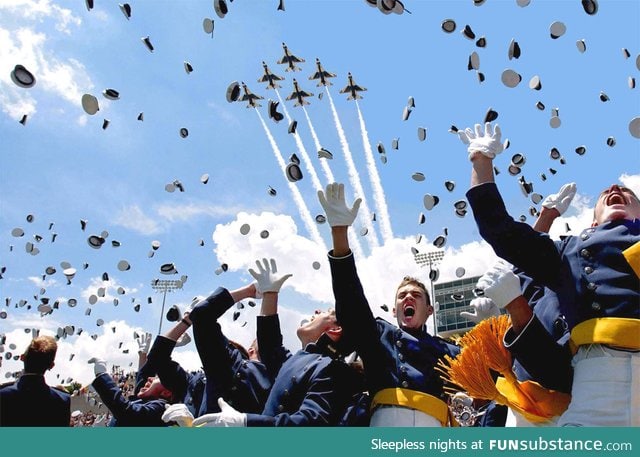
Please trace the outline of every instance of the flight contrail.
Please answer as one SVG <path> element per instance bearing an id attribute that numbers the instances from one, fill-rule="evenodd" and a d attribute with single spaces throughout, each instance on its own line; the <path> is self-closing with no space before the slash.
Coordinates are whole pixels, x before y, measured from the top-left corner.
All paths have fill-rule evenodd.
<path id="1" fill-rule="evenodd" d="M 304 164 L 311 178 L 312 183 L 313 187 L 317 190 L 323 190 L 323 187 L 319 179 L 314 166 L 297 131 L 293 135 L 298 149 L 302 156 Z M 291 122 L 291 118 L 283 100 L 277 89 L 274 89 L 277 95 L 284 112 L 286 118 L 289 123 Z"/>
<path id="2" fill-rule="evenodd" d="M 374 193 L 374 199 L 379 217 L 380 227 L 383 239 L 385 243 L 393 239 L 393 235 L 390 220 L 386 199 L 380 180 L 371 146 L 369 141 L 368 134 L 364 120 L 357 100 L 355 100 L 359 119 L 368 171 Z"/>
<path id="3" fill-rule="evenodd" d="M 365 219 L 365 224 L 369 232 L 367 237 L 369 241 L 370 246 L 379 247 L 379 240 L 372 224 L 372 217 L 357 170 L 355 166 L 351 152 L 343 129 L 330 93 L 327 86 L 327 93 L 336 127 L 347 165 L 350 183 L 354 190 L 355 197 L 362 197 L 362 202 L 361 207 L 363 215 Z"/>
<path id="4" fill-rule="evenodd" d="M 306 108 L 302 107 L 306 117 L 316 149 L 319 151 L 322 147 L 319 140 L 307 111 Z M 327 159 L 322 158 L 320 161 L 321 165 L 326 177 L 327 183 L 334 183 L 335 179 L 331 170 L 328 163 Z"/>
<path id="5" fill-rule="evenodd" d="M 327 250 L 326 246 L 309 211 L 299 190 L 286 176 L 286 164 L 278 147 L 269 129 L 259 111 L 255 109 L 260 121 L 267 136 L 277 161 L 284 175 L 293 196 L 294 201 L 299 211 L 301 217 L 307 229 L 315 242 Z"/>
<path id="6" fill-rule="evenodd" d="M 359 258 L 363 258 L 364 256 L 361 243 L 356 233 L 351 229 L 348 233 L 350 244 L 356 257 Z M 303 106 L 304 112 L 307 120 L 316 149 L 320 150 L 321 146 L 320 142 L 307 111 Z M 329 166 L 327 159 L 320 159 L 321 164 L 327 180 L 327 183 L 331 183 L 335 182 L 334 176 Z"/>

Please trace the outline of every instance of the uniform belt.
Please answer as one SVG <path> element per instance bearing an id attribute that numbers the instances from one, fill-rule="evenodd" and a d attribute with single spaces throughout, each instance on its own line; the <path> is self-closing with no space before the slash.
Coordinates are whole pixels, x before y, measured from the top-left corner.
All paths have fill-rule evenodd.
<path id="1" fill-rule="evenodd" d="M 595 344 L 602 344 L 618 348 L 629 350 L 640 350 L 640 320 L 632 318 L 623 318 L 608 317 L 604 318 L 595 318 L 582 322 L 574 327 L 571 332 L 570 345 L 574 354 L 581 345 Z"/>
<path id="2" fill-rule="evenodd" d="M 371 405 L 371 410 L 382 405 L 400 406 L 414 409 L 420 411 L 433 417 L 441 423 L 445 427 L 452 425 L 455 421 L 450 420 L 448 404 L 436 397 L 425 393 L 413 390 L 401 388 L 388 388 L 381 390 L 374 395 Z"/>

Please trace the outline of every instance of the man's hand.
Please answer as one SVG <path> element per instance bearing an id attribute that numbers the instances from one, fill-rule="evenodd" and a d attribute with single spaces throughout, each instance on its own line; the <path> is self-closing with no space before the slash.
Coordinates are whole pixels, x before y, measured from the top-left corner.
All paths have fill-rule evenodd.
<path id="1" fill-rule="evenodd" d="M 576 185 L 574 182 L 563 185 L 560 189 L 558 193 L 547 196 L 542 203 L 542 207 L 549 209 L 556 209 L 560 215 L 564 214 L 568 208 L 576 193 L 577 189 Z"/>
<path id="2" fill-rule="evenodd" d="M 256 260 L 257 270 L 249 269 L 249 273 L 253 276 L 257 283 L 256 289 L 257 291 L 256 296 L 259 294 L 263 294 L 266 292 L 273 292 L 278 293 L 283 283 L 293 274 L 288 274 L 281 276 L 276 275 L 277 269 L 275 259 L 269 259 L 263 258 L 262 261 Z"/>
<path id="3" fill-rule="evenodd" d="M 500 260 L 492 267 L 479 279 L 476 287 L 484 291 L 484 296 L 490 298 L 500 310 L 504 308 L 515 299 L 522 294 L 520 282 L 519 278 L 513 273 L 512 266 L 507 262 Z"/>
<path id="4" fill-rule="evenodd" d="M 161 418 L 165 423 L 171 422 L 175 422 L 181 427 L 192 427 L 192 425 L 194 420 L 193 416 L 185 404 L 177 403 L 178 404 L 166 405 L 166 409 Z"/>
<path id="5" fill-rule="evenodd" d="M 245 427 L 246 425 L 247 417 L 245 413 L 242 413 L 236 410 L 225 402 L 223 398 L 219 398 L 218 402 L 221 412 L 217 413 L 207 414 L 199 417 L 193 421 L 193 426 L 196 427 L 200 426 L 209 427 Z"/>
<path id="6" fill-rule="evenodd" d="M 94 364 L 94 372 L 95 376 L 97 376 L 103 373 L 108 373 L 107 369 L 107 365 L 106 361 L 103 360 L 95 357 L 93 357 L 87 361 L 90 364 Z"/>
<path id="7" fill-rule="evenodd" d="M 485 133 L 482 132 L 482 126 L 479 124 L 475 124 L 475 131 L 473 131 L 469 128 L 467 128 L 463 131 L 458 131 L 458 135 L 461 141 L 468 146 L 469 158 L 471 160 L 473 153 L 477 151 L 489 158 L 492 159 L 504 149 L 503 145 L 501 142 L 501 131 L 498 124 L 496 124 L 494 129 L 488 121 L 485 125 Z"/>
<path id="8" fill-rule="evenodd" d="M 493 301 L 493 300 L 485 296 L 486 297 L 478 297 L 469 302 L 472 308 L 471 312 L 464 311 L 460 312 L 460 316 L 472 322 L 478 323 L 485 319 L 500 315 L 500 310 Z"/>
<path id="9" fill-rule="evenodd" d="M 324 210 L 330 227 L 343 226 L 351 226 L 357 215 L 362 199 L 359 198 L 354 201 L 352 208 L 348 208 L 345 201 L 344 190 L 344 184 L 332 183 L 326 186 L 325 192 L 318 190 L 318 196 L 320 203 Z"/>

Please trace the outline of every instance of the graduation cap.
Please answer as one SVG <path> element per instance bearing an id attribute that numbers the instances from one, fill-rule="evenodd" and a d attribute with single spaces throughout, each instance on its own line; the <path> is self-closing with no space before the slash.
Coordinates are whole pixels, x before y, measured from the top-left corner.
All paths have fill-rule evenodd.
<path id="1" fill-rule="evenodd" d="M 292 120 L 289 125 L 288 128 L 288 132 L 289 134 L 293 134 L 296 132 L 297 126 L 297 122 L 296 120 Z"/>
<path id="2" fill-rule="evenodd" d="M 425 194 L 423 198 L 423 203 L 424 207 L 428 210 L 430 210 L 439 203 L 439 197 L 429 194 Z"/>
<path id="3" fill-rule="evenodd" d="M 613 137 L 608 137 L 606 141 L 606 144 L 610 147 L 612 147 L 616 145 L 616 139 Z"/>
<path id="4" fill-rule="evenodd" d="M 183 65 L 186 73 L 189 74 L 192 72 L 193 72 L 193 67 L 189 62 L 185 61 L 184 61 Z"/>
<path id="5" fill-rule="evenodd" d="M 154 51 L 154 47 L 151 42 L 149 36 L 145 36 L 147 37 L 142 37 L 141 39 L 150 52 L 152 52 Z"/>
<path id="6" fill-rule="evenodd" d="M 425 175 L 421 172 L 416 172 L 412 174 L 412 179 L 413 179 L 418 182 L 424 181 L 425 179 Z"/>
<path id="7" fill-rule="evenodd" d="M 603 102 L 605 102 L 610 101 L 610 100 L 607 94 L 601 91 L 599 95 L 599 99 Z"/>
<path id="8" fill-rule="evenodd" d="M 207 184 L 209 180 L 209 175 L 205 173 L 201 176 L 200 180 L 202 184 Z"/>
<path id="9" fill-rule="evenodd" d="M 30 88 L 34 86 L 36 82 L 34 75 L 22 65 L 18 64 L 14 68 L 11 72 L 11 79 L 14 83 L 20 87 L 25 88 Z"/>
<path id="10" fill-rule="evenodd" d="M 576 42 L 576 46 L 578 50 L 580 53 L 584 53 L 585 52 L 587 47 L 584 39 L 581 39 Z"/>
<path id="11" fill-rule="evenodd" d="M 478 53 L 474 51 L 470 56 L 469 56 L 467 69 L 470 70 L 479 70 L 480 62 Z"/>
<path id="12" fill-rule="evenodd" d="M 446 189 L 450 192 L 451 192 L 454 190 L 455 186 L 455 182 L 453 181 L 445 181 L 444 185 Z"/>
<path id="13" fill-rule="evenodd" d="M 189 134 L 189 133 L 188 129 L 183 127 L 184 128 L 180 128 L 179 133 L 180 137 L 183 138 L 187 138 Z"/>
<path id="14" fill-rule="evenodd" d="M 385 148 L 382 142 L 378 142 L 377 147 L 377 149 L 378 153 L 383 154 L 386 152 L 385 149 Z"/>
<path id="15" fill-rule="evenodd" d="M 219 18 L 224 18 L 228 12 L 228 8 L 225 0 L 214 0 L 214 9 Z"/>
<path id="16" fill-rule="evenodd" d="M 530 79 L 529 84 L 529 88 L 533 90 L 540 90 L 542 87 L 541 81 L 539 76 L 535 75 Z"/>
<path id="17" fill-rule="evenodd" d="M 457 267 L 455 271 L 455 276 L 458 278 L 460 278 L 464 276 L 466 272 L 465 268 L 461 267 Z"/>
<path id="18" fill-rule="evenodd" d="M 515 59 L 519 58 L 521 54 L 521 50 L 519 45 L 517 41 L 514 40 L 516 39 L 512 39 L 509 46 L 508 51 L 508 56 L 509 60 Z"/>
<path id="19" fill-rule="evenodd" d="M 167 264 L 163 264 L 160 268 L 160 273 L 165 274 L 177 274 L 178 272 L 174 264 L 172 263 L 165 263 Z"/>
<path id="20" fill-rule="evenodd" d="M 286 167 L 285 171 L 287 178 L 290 182 L 296 182 L 302 179 L 303 175 L 301 170 L 298 164 L 291 162 Z"/>
<path id="21" fill-rule="evenodd" d="M 324 215 L 320 214 L 319 214 L 315 216 L 315 219 L 316 223 L 320 224 L 324 224 L 326 222 L 326 218 Z"/>
<path id="22" fill-rule="evenodd" d="M 102 129 L 105 130 L 107 129 L 110 124 L 110 120 L 106 119 L 104 119 L 103 122 Z"/>
<path id="23" fill-rule="evenodd" d="M 598 11 L 598 4 L 597 0 L 583 0 L 581 1 L 584 11 L 589 15 L 595 15 Z"/>
<path id="24" fill-rule="evenodd" d="M 521 82 L 522 78 L 518 73 L 511 69 L 505 69 L 501 76 L 501 80 L 506 87 L 513 88 L 515 87 Z"/>
<path id="25" fill-rule="evenodd" d="M 276 123 L 277 123 L 284 119 L 284 115 L 281 113 L 277 111 L 278 106 L 279 104 L 280 103 L 272 100 L 269 100 L 268 105 L 268 112 L 269 118 L 273 119 Z"/>
<path id="26" fill-rule="evenodd" d="M 486 47 L 487 41 L 486 43 L 486 38 L 483 36 L 476 40 L 476 43 L 475 43 L 477 47 L 482 48 Z"/>
<path id="27" fill-rule="evenodd" d="M 403 110 L 402 118 L 404 122 L 405 121 L 408 120 L 412 110 L 407 106 L 405 106 Z"/>
<path id="28" fill-rule="evenodd" d="M 118 5 L 120 9 L 128 21 L 130 19 L 131 15 L 131 8 L 130 4 L 126 3 L 122 4 L 120 4 Z"/>
<path id="29" fill-rule="evenodd" d="M 475 33 L 474 33 L 469 25 L 465 25 L 464 29 L 461 32 L 467 39 L 474 40 L 476 37 Z"/>
<path id="30" fill-rule="evenodd" d="M 209 18 L 205 18 L 203 21 L 203 29 L 205 33 L 213 35 L 214 27 L 214 22 L 213 20 Z"/>
<path id="31" fill-rule="evenodd" d="M 265 239 L 269 237 L 269 232 L 266 230 L 262 230 L 260 233 L 260 237 L 263 239 Z"/>
<path id="32" fill-rule="evenodd" d="M 238 99 L 240 95 L 240 85 L 237 81 L 233 81 L 228 87 L 226 91 L 226 98 L 229 103 L 238 101 Z"/>
<path id="33" fill-rule="evenodd" d="M 495 121 L 498 117 L 499 116 L 498 112 L 497 112 L 490 107 L 487 111 L 485 115 L 484 122 L 486 123 Z"/>
<path id="34" fill-rule="evenodd" d="M 279 0 L 279 3 L 277 9 L 279 11 L 285 11 L 285 9 L 284 0 Z"/>
<path id="35" fill-rule="evenodd" d="M 172 305 L 166 314 L 166 319 L 171 322 L 175 322 L 179 320 L 181 316 L 181 312 L 177 305 Z"/>
<path id="36" fill-rule="evenodd" d="M 419 141 L 424 141 L 426 138 L 426 129 L 423 127 L 418 127 L 417 132 L 418 137 Z"/>
<path id="37" fill-rule="evenodd" d="M 397 138 L 393 138 L 391 144 L 392 149 L 397 150 L 398 150 L 399 144 L 399 139 Z"/>
<path id="38" fill-rule="evenodd" d="M 278 195 L 277 194 L 277 193 L 276 189 L 275 189 L 270 186 L 269 185 L 267 191 L 269 195 L 274 196 Z"/>
<path id="39" fill-rule="evenodd" d="M 117 100 L 121 97 L 118 91 L 114 89 L 109 88 L 107 89 L 106 89 L 102 92 L 104 97 L 110 100 Z"/>
<path id="40" fill-rule="evenodd" d="M 240 228 L 240 233 L 243 235 L 247 235 L 250 231 L 250 225 L 246 223 L 244 224 L 242 224 Z"/>
<path id="41" fill-rule="evenodd" d="M 95 249 L 99 249 L 105 242 L 106 241 L 103 237 L 96 235 L 92 235 L 88 237 L 87 241 L 89 245 L 90 246 Z"/>
<path id="42" fill-rule="evenodd" d="M 630 122 L 628 128 L 631 135 L 636 138 L 640 138 L 640 117 L 634 117 Z"/>
<path id="43" fill-rule="evenodd" d="M 580 146 L 575 149 L 575 151 L 576 153 L 581 156 L 585 154 L 586 152 L 586 147 L 584 146 Z"/>
<path id="44" fill-rule="evenodd" d="M 99 109 L 99 104 L 97 98 L 91 94 L 85 94 L 82 96 L 81 103 L 83 108 L 86 113 L 90 115 L 94 115 Z"/>
<path id="45" fill-rule="evenodd" d="M 130 270 L 131 267 L 127 260 L 120 260 L 117 265 L 118 270 L 121 271 L 126 271 Z"/>
<path id="46" fill-rule="evenodd" d="M 560 37 L 565 34 L 566 30 L 566 27 L 564 23 L 560 21 L 554 21 L 550 26 L 550 36 L 552 39 L 556 39 Z"/>
<path id="47" fill-rule="evenodd" d="M 456 27 L 456 22 L 452 19 L 446 19 L 442 21 L 441 26 L 442 30 L 447 33 L 451 33 L 455 31 Z"/>

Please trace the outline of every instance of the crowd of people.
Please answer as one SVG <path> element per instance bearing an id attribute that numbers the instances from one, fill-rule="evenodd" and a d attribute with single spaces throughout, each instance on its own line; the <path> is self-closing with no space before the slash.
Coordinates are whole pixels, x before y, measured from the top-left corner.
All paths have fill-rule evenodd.
<path id="1" fill-rule="evenodd" d="M 487 123 L 458 133 L 467 148 L 471 165 L 471 187 L 466 194 L 481 236 L 501 259 L 477 281 L 477 296 L 466 316 L 478 325 L 456 342 L 428 333 L 426 323 L 434 308 L 427 288 L 418 278 L 403 277 L 395 292 L 394 323 L 374 317 L 358 275 L 348 233 L 359 211 L 360 198 L 347 205 L 344 184 L 332 183 L 317 194 L 331 231 L 332 248 L 328 255 L 336 308 L 318 310 L 296 330 L 302 348 L 294 351 L 284 347 L 278 314 L 278 292 L 291 275 L 279 273 L 275 259 L 260 259 L 249 272 L 256 282 L 236 289 L 218 288 L 207 298 L 191 305 L 173 327 L 152 342 L 150 333 L 139 336 L 140 365 L 131 386 L 109 373 L 106 360 L 91 358 L 96 377 L 91 387 L 109 411 L 108 426 L 252 427 L 259 426 L 408 426 L 438 427 L 461 426 L 640 426 L 640 200 L 630 189 L 613 184 L 602 191 L 595 205 L 593 223 L 578 235 L 554 241 L 547 234 L 554 220 L 567 210 L 577 189 L 570 183 L 543 201 L 541 213 L 533 227 L 513 219 L 507 211 L 494 180 L 493 158 L 503 150 L 500 128 Z M 23 354 L 24 372 L 14 384 L 0 389 L 0 426 L 43 426 L 96 425 L 97 419 L 71 415 L 69 395 L 46 385 L 43 374 L 55 364 L 56 342 L 52 337 L 37 336 Z M 255 341 L 246 349 L 225 336 L 217 320 L 233 305 L 246 298 L 261 299 Z M 203 371 L 189 373 L 170 357 L 174 347 L 183 343 L 191 326 Z"/>

